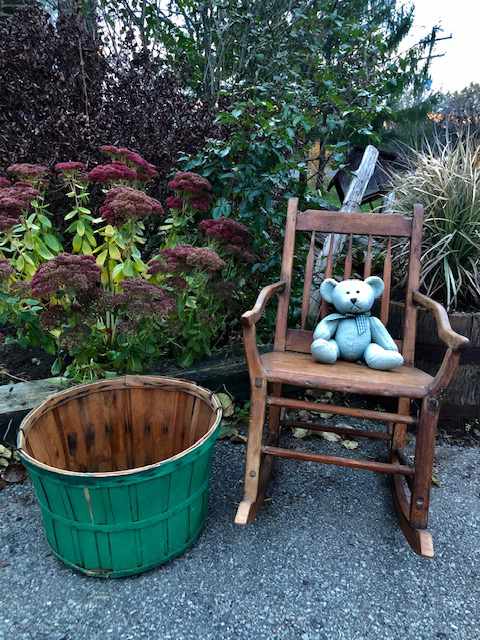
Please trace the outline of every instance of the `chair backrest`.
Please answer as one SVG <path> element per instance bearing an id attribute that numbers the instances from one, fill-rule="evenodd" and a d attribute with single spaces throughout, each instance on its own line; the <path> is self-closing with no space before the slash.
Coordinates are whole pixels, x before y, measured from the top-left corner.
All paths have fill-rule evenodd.
<path id="1" fill-rule="evenodd" d="M 288 204 L 281 277 L 287 284 L 279 299 L 274 348 L 278 351 L 293 351 L 309 353 L 312 339 L 312 330 L 307 329 L 307 320 L 314 269 L 316 234 L 330 234 L 330 241 L 334 234 L 339 234 L 345 240 L 346 252 L 341 252 L 343 279 L 352 278 L 353 245 L 357 236 L 366 237 L 364 253 L 363 276 L 365 278 L 372 274 L 373 243 L 383 242 L 384 250 L 383 272 L 378 274 L 383 277 L 385 288 L 380 304 L 380 316 L 383 323 L 387 324 L 389 315 L 392 262 L 392 242 L 399 238 L 406 238 L 409 243 L 409 261 L 405 305 L 403 339 L 398 344 L 407 364 L 413 364 L 414 354 L 416 322 L 416 310 L 411 294 L 419 287 L 421 247 L 423 220 L 423 208 L 419 205 L 415 205 L 412 219 L 397 214 L 347 213 L 336 211 L 310 210 L 298 212 L 298 198 L 291 198 Z M 306 260 L 300 329 L 288 328 L 288 317 L 295 250 L 296 233 L 310 233 L 310 246 Z M 334 256 L 334 244 L 331 240 L 325 266 L 325 278 L 332 277 L 334 270 L 338 274 L 338 256 Z M 323 317 L 328 312 L 328 306 L 322 301 L 319 317 Z"/>

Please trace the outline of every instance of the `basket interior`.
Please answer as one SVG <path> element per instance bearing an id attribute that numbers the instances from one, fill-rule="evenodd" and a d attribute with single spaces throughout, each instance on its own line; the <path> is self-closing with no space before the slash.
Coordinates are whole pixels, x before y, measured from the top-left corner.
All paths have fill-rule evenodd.
<path id="1" fill-rule="evenodd" d="M 176 388 L 111 388 L 74 393 L 54 403 L 46 403 L 45 409 L 28 422 L 24 431 L 23 449 L 37 461 L 59 469 L 77 472 L 111 472 L 128 470 L 153 464 L 175 456 L 193 445 L 206 434 L 215 421 L 216 412 L 209 402 L 191 392 Z"/>

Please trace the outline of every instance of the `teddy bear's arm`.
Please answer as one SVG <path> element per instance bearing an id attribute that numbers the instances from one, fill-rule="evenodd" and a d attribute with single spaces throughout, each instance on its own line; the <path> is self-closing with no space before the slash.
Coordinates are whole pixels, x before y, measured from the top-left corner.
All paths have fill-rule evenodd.
<path id="1" fill-rule="evenodd" d="M 332 313 L 323 318 L 317 326 L 314 332 L 313 336 L 313 340 L 322 339 L 326 340 L 330 340 L 334 335 L 337 329 L 340 319 L 339 314 Z"/>
<path id="2" fill-rule="evenodd" d="M 385 349 L 389 351 L 398 351 L 398 348 L 388 331 L 383 324 L 377 317 L 371 316 L 370 319 L 370 324 L 372 336 L 372 341 Z"/>

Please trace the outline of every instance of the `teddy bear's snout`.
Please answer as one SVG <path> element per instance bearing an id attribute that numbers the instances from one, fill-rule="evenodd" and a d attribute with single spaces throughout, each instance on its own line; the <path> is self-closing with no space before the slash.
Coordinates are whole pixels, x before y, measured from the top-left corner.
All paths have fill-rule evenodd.
<path id="1" fill-rule="evenodd" d="M 350 298 L 350 301 L 353 303 L 351 304 L 355 304 L 358 298 L 354 297 Z"/>

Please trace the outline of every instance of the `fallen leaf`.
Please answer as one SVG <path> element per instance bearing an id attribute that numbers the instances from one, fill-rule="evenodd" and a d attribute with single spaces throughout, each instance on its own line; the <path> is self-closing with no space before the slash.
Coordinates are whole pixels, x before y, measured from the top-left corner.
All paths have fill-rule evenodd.
<path id="1" fill-rule="evenodd" d="M 346 440 L 342 440 L 341 444 L 344 448 L 352 450 L 358 448 L 359 444 L 358 441 L 345 439 Z"/>
<path id="2" fill-rule="evenodd" d="M 8 466 L 0 475 L 1 479 L 10 484 L 23 482 L 26 478 L 26 472 L 25 468 L 22 464 L 18 463 L 13 463 Z"/>
<path id="3" fill-rule="evenodd" d="M 294 428 L 292 432 L 293 437 L 298 439 L 302 439 L 307 437 L 309 436 L 311 432 L 307 429 L 301 428 Z"/>
<path id="4" fill-rule="evenodd" d="M 432 472 L 431 481 L 432 479 L 432 484 L 436 486 L 437 487 L 441 487 L 441 483 L 438 476 L 435 472 Z"/>
<path id="5" fill-rule="evenodd" d="M 350 424 L 339 422 L 341 423 L 337 423 L 336 426 L 343 429 L 351 429 L 353 428 Z"/>
<path id="6" fill-rule="evenodd" d="M 233 401 L 231 396 L 226 393 L 218 393 L 216 395 L 222 406 L 223 416 L 227 418 L 232 416 L 234 412 L 235 408 Z"/>
<path id="7" fill-rule="evenodd" d="M 331 432 L 320 431 L 319 434 L 322 438 L 330 442 L 337 442 L 341 440 L 341 436 L 335 433 Z"/>
<path id="8" fill-rule="evenodd" d="M 247 443 L 247 437 L 239 432 L 237 428 L 230 425 L 223 425 L 220 430 L 219 439 L 228 439 L 234 443 Z"/>

